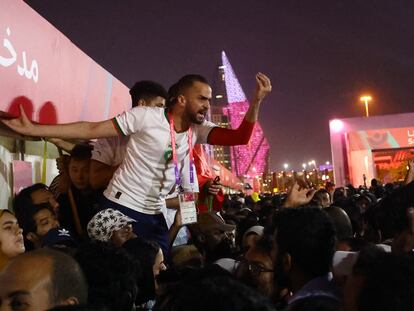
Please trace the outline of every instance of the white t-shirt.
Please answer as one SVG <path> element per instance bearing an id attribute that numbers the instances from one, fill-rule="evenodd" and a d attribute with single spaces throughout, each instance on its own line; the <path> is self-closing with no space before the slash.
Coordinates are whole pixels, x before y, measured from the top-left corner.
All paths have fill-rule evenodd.
<path id="1" fill-rule="evenodd" d="M 170 127 L 164 108 L 136 107 L 114 118 L 114 124 L 123 136 L 130 135 L 127 146 L 124 160 L 113 177 L 104 193 L 109 200 L 146 214 L 161 214 L 161 207 L 164 203 L 164 199 L 175 185 L 174 165 L 172 159 Z M 189 158 L 188 131 L 181 133 L 175 133 L 177 157 L 180 173 L 183 180 L 182 185 L 189 184 Z M 208 135 L 216 125 L 205 120 L 202 125 L 192 124 L 192 147 L 198 143 L 206 143 Z M 194 177 L 196 172 L 194 167 Z"/>

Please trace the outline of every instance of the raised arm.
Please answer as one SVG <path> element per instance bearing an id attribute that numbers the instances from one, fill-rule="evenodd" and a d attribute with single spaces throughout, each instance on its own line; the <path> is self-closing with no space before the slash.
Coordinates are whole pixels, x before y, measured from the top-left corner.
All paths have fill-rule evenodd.
<path id="1" fill-rule="evenodd" d="M 98 122 L 78 122 L 65 124 L 51 125 L 43 125 L 32 123 L 26 115 L 21 105 L 20 110 L 21 114 L 19 118 L 8 120 L 1 120 L 2 122 L 13 130 L 22 135 L 40 137 L 50 137 L 66 139 L 72 139 L 76 138 L 81 139 L 88 139 L 106 137 L 117 136 L 118 134 L 111 120 L 109 120 Z"/>
<path id="2" fill-rule="evenodd" d="M 270 79 L 262 73 L 258 73 L 256 76 L 256 86 L 251 103 L 243 121 L 237 129 L 230 129 L 217 127 L 212 129 L 208 138 L 208 143 L 214 145 L 243 145 L 248 143 L 254 128 L 255 123 L 257 122 L 261 103 L 268 93 L 270 93 L 272 88 Z"/>
<path id="3" fill-rule="evenodd" d="M 259 72 L 256 76 L 256 87 L 254 92 L 253 97 L 248 110 L 245 116 L 245 120 L 252 123 L 256 122 L 258 119 L 259 109 L 262 101 L 267 95 L 267 94 L 271 92 L 272 88 L 270 79 L 264 74 Z"/>

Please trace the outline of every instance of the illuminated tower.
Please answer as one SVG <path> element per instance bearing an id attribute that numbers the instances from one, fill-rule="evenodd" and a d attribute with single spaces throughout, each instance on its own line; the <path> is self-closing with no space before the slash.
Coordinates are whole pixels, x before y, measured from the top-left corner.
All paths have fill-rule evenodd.
<path id="1" fill-rule="evenodd" d="M 263 174 L 267 167 L 267 160 L 269 153 L 269 145 L 267 140 L 259 123 L 257 122 L 253 131 L 250 141 L 247 145 L 231 147 L 231 162 L 232 172 L 239 177 L 250 176 L 255 176 Z M 228 105 L 225 111 L 228 117 L 231 128 L 237 128 L 241 123 L 248 109 L 249 104 L 229 61 L 224 51 L 222 53 L 222 65 L 224 72 L 224 79 L 226 90 Z"/>

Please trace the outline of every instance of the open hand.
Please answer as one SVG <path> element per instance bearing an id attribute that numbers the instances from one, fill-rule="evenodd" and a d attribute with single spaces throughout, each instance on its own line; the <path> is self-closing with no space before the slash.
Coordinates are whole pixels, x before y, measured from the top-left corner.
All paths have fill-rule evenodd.
<path id="1" fill-rule="evenodd" d="M 286 207 L 296 207 L 307 204 L 311 201 L 316 191 L 315 189 L 310 189 L 299 185 L 297 181 L 296 181 L 292 187 L 289 192 L 286 200 L 283 206 Z"/>

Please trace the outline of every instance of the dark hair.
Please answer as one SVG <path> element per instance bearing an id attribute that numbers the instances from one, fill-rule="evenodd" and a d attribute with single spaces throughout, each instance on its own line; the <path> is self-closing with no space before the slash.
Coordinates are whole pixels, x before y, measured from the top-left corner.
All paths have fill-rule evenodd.
<path id="1" fill-rule="evenodd" d="M 319 296 L 313 296 L 315 297 L 310 297 L 298 300 L 294 302 L 286 307 L 285 311 L 337 311 L 342 310 L 342 304 L 337 300 L 329 297 Z"/>
<path id="2" fill-rule="evenodd" d="M 374 310 L 378 311 L 387 310 L 396 310 L 403 311 L 414 310 L 414 258 L 412 255 L 404 256 L 399 256 L 389 253 L 381 253 L 375 260 L 368 274 L 358 300 L 358 310 L 364 311 L 367 310 Z"/>
<path id="3" fill-rule="evenodd" d="M 369 213 L 371 215 L 370 220 L 374 228 L 381 231 L 383 240 L 393 238 L 398 233 L 406 229 L 408 225 L 406 214 L 407 208 L 414 206 L 414 182 L 412 182 L 407 185 L 402 186 L 398 188 L 378 202 L 375 206 Z"/>
<path id="4" fill-rule="evenodd" d="M 166 99 L 168 98 L 168 94 L 164 87 L 161 85 L 153 81 L 144 81 L 146 80 L 142 81 L 136 82 L 129 92 L 131 96 L 132 103 L 132 107 L 136 107 L 140 99 L 149 100 L 158 96 L 163 98 Z"/>
<path id="5" fill-rule="evenodd" d="M 278 249 L 278 258 L 286 253 L 290 254 L 294 263 L 299 266 L 305 275 L 310 278 L 322 276 L 329 272 L 335 248 L 335 230 L 333 225 L 328 216 L 323 211 L 318 208 L 304 206 L 304 207 L 284 209 L 275 215 L 274 224 L 274 232 Z"/>
<path id="6" fill-rule="evenodd" d="M 154 307 L 153 311 L 179 311 L 188 311 L 192 310 L 207 311 L 213 310 L 234 311 L 248 311 L 252 310 L 267 311 L 274 310 L 270 302 L 264 297 L 257 292 L 245 285 L 224 274 L 222 269 L 215 271 L 208 267 L 207 269 L 195 270 L 191 273 L 189 273 L 175 286 L 167 287 L 168 291 L 164 296 L 159 299 Z"/>
<path id="7" fill-rule="evenodd" d="M 136 301 L 137 304 L 141 304 L 146 302 L 151 299 L 155 298 L 155 287 L 153 269 L 154 263 L 157 255 L 161 247 L 155 242 L 142 239 L 143 238 L 137 238 L 131 239 L 124 243 L 122 247 L 126 249 L 128 253 L 132 256 L 136 265 L 141 269 L 141 275 L 137 279 L 137 283 L 139 291 Z"/>
<path id="8" fill-rule="evenodd" d="M 322 210 L 327 213 L 331 220 L 334 225 L 336 232 L 338 241 L 339 240 L 345 240 L 352 237 L 353 235 L 353 230 L 350 218 L 349 217 L 345 211 L 339 207 L 334 206 L 330 206 Z"/>
<path id="9" fill-rule="evenodd" d="M 48 209 L 52 214 L 56 214 L 55 213 L 52 206 L 48 203 L 37 204 L 33 204 L 31 196 L 33 192 L 44 189 L 48 191 L 48 187 L 41 183 L 37 183 L 24 189 L 18 193 L 15 197 L 13 201 L 13 208 L 15 215 L 20 227 L 23 229 L 23 233 L 25 245 L 26 249 L 29 250 L 33 249 L 33 244 L 31 241 L 27 240 L 26 235 L 31 232 L 37 232 L 37 226 L 34 217 L 38 212 L 44 209 Z"/>
<path id="10" fill-rule="evenodd" d="M 17 218 L 19 219 L 18 214 L 22 214 L 29 208 L 33 205 L 31 195 L 35 191 L 43 189 L 48 190 L 48 188 L 45 184 L 41 183 L 37 183 L 23 189 L 14 197 L 13 202 L 13 209 L 15 213 Z M 21 222 L 19 226 L 22 226 Z"/>
<path id="11" fill-rule="evenodd" d="M 167 108 L 168 108 L 172 107 L 175 103 L 177 99 L 177 97 L 183 93 L 186 90 L 192 87 L 195 82 L 200 82 L 205 84 L 209 84 L 206 78 L 200 75 L 196 74 L 190 74 L 183 76 L 178 82 L 174 84 L 169 88 L 168 93 Z"/>
<path id="12" fill-rule="evenodd" d="M 80 160 L 87 160 L 91 158 L 92 154 L 93 147 L 89 145 L 77 144 L 73 147 L 73 148 L 70 153 L 71 157 L 71 159 Z"/>
<path id="13" fill-rule="evenodd" d="M 318 190 L 317 190 L 314 195 L 313 200 L 315 202 L 318 204 L 319 204 L 319 202 L 322 198 L 323 195 L 328 194 L 328 195 L 331 200 L 331 195 L 326 189 L 322 188 Z"/>
<path id="14" fill-rule="evenodd" d="M 49 296 L 52 304 L 58 304 L 71 297 L 77 298 L 79 304 L 86 304 L 88 296 L 88 289 L 85 277 L 78 263 L 70 256 L 58 251 L 45 248 L 40 249 L 25 253 L 21 256 L 47 258 L 51 260 L 51 274 L 49 290 Z"/>
<path id="15" fill-rule="evenodd" d="M 42 203 L 40 204 L 31 204 L 33 205 L 27 207 L 27 209 L 24 214 L 22 217 L 16 217 L 18 221 L 20 226 L 23 230 L 23 233 L 26 234 L 30 232 L 35 232 L 35 234 L 37 230 L 37 226 L 36 223 L 34 219 L 35 215 L 40 211 L 45 209 L 49 210 L 52 214 L 56 214 L 55 213 L 52 206 L 48 203 Z"/>
<path id="16" fill-rule="evenodd" d="M 105 310 L 113 310 L 130 311 L 134 302 L 136 295 L 135 273 L 136 271 L 131 258 L 124 249 L 115 247 L 113 244 L 97 241 L 89 241 L 81 246 L 75 257 L 84 272 L 89 288 L 89 304 L 94 308 L 108 308 Z"/>

